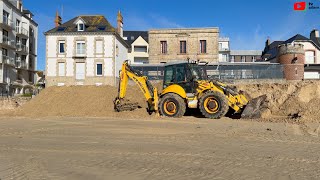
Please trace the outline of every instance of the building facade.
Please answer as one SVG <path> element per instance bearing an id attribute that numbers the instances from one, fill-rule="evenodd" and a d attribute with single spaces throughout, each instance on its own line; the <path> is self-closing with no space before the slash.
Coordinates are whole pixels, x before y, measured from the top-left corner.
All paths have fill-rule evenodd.
<path id="1" fill-rule="evenodd" d="M 191 28 L 189 29 L 155 29 L 149 31 L 149 63 L 160 63 L 178 60 L 185 60 L 189 59 L 210 62 L 218 62 L 219 54 L 218 42 L 219 36 L 219 28 Z"/>
<path id="2" fill-rule="evenodd" d="M 2 54 L 0 61 L 0 93 L 10 95 L 24 93 L 26 89 L 32 90 L 35 81 L 35 77 L 37 66 L 37 58 L 38 24 L 33 19 L 33 14 L 28 10 L 24 9 L 22 0 L 0 0 L 0 7 L 1 14 L 0 23 L 0 29 L 2 38 L 0 40 L 0 50 Z"/>
<path id="3" fill-rule="evenodd" d="M 104 16 L 98 15 L 88 15 L 76 17 L 62 24 L 61 23 L 61 19 L 57 14 L 56 19 L 56 27 L 45 33 L 46 37 L 46 86 L 93 85 L 115 85 L 116 80 L 119 76 L 119 71 L 121 68 L 122 62 L 127 59 L 128 46 L 121 35 L 123 35 L 123 19 L 120 12 L 118 14 L 118 29 L 114 29 Z"/>
<path id="4" fill-rule="evenodd" d="M 283 45 L 292 44 L 292 46 L 297 45 L 298 47 L 298 45 L 302 47 L 304 51 L 304 58 L 305 59 L 301 60 L 305 66 L 304 71 L 304 79 L 320 79 L 320 42 L 319 31 L 315 29 L 310 32 L 310 38 L 305 37 L 305 36 L 298 34 L 284 41 L 275 41 L 271 43 L 270 39 L 267 39 L 265 46 L 265 48 L 262 54 L 262 59 L 269 62 L 276 63 L 280 63 L 279 56 L 280 55 L 279 51 L 281 46 Z"/>
<path id="5" fill-rule="evenodd" d="M 220 37 L 219 40 L 219 62 L 229 62 L 230 52 L 230 41 L 228 37 Z"/>
<path id="6" fill-rule="evenodd" d="M 262 51 L 258 50 L 231 50 L 230 53 L 230 58 L 229 62 L 257 62 L 261 61 L 261 59 Z"/>
<path id="7" fill-rule="evenodd" d="M 128 58 L 131 62 L 133 64 L 148 64 L 149 62 L 149 49 L 148 36 L 148 32 L 146 31 L 124 31 L 124 37 L 123 37 L 126 42 L 130 47 L 128 53 Z"/>

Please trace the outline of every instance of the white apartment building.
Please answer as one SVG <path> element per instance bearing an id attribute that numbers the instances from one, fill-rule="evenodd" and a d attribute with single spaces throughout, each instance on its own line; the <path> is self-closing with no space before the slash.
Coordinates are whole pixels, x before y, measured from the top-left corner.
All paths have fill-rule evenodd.
<path id="1" fill-rule="evenodd" d="M 229 61 L 230 51 L 230 41 L 228 37 L 219 37 L 218 44 L 219 42 L 219 62 L 229 62 L 228 59 Z"/>
<path id="2" fill-rule="evenodd" d="M 61 19 L 57 13 L 56 20 L 56 27 L 46 32 L 46 86 L 93 85 L 115 85 L 116 80 L 119 76 L 119 71 L 124 60 L 127 60 L 128 46 L 122 37 L 123 35 L 123 19 L 120 12 L 118 14 L 118 29 L 114 29 L 104 16 L 100 15 L 85 15 L 76 17 L 62 24 L 61 23 Z"/>
<path id="3" fill-rule="evenodd" d="M 0 93 L 2 94 L 11 95 L 24 93 L 26 89 L 32 89 L 35 82 L 35 75 L 37 67 L 37 56 L 38 24 L 33 19 L 33 14 L 28 10 L 24 9 L 22 0 L 0 0 L 0 10 L 1 14 L 0 23 L 0 31 L 1 36 L 0 41 L 0 50 L 2 54 L 0 57 Z"/>
<path id="4" fill-rule="evenodd" d="M 149 49 L 148 36 L 148 32 L 146 31 L 124 31 L 124 39 L 130 47 L 129 50 L 128 54 L 128 58 L 131 62 L 133 64 L 148 64 L 149 62 Z"/>

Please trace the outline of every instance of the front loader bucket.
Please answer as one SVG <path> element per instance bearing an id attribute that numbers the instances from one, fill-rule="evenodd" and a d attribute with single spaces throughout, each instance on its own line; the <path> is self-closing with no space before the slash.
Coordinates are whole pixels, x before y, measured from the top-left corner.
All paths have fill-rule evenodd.
<path id="1" fill-rule="evenodd" d="M 244 118 L 260 118 L 262 111 L 262 110 L 264 107 L 265 102 L 267 98 L 267 95 L 263 95 L 249 101 L 246 106 L 242 112 L 241 117 Z"/>

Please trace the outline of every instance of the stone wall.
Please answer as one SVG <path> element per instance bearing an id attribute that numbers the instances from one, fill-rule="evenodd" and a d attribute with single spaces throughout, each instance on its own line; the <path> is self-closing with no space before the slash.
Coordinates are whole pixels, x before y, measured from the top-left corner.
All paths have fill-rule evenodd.
<path id="1" fill-rule="evenodd" d="M 152 30 L 149 31 L 149 63 L 154 64 L 163 62 L 167 62 L 175 60 L 186 60 L 188 57 L 191 60 L 197 60 L 211 62 L 218 62 L 219 54 L 218 44 L 219 34 L 219 28 L 200 28 L 198 29 L 174 29 Z M 200 40 L 206 40 L 206 44 L 207 53 L 204 54 L 200 53 Z M 167 53 L 162 55 L 161 51 L 161 46 L 160 41 L 167 41 Z M 180 41 L 186 41 L 186 53 L 181 55 L 180 51 Z"/>
<path id="2" fill-rule="evenodd" d="M 26 97 L 0 97 L 0 110 L 11 110 L 19 107 L 20 106 L 21 106 L 30 100 L 32 98 Z"/>

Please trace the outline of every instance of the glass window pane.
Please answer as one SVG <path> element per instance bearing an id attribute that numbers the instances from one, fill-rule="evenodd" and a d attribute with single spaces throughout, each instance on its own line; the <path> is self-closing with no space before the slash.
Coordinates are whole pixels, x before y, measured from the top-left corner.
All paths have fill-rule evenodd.
<path id="1" fill-rule="evenodd" d="M 102 75 L 102 64 L 97 64 L 97 75 Z"/>

